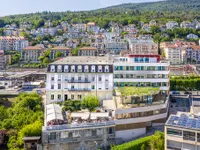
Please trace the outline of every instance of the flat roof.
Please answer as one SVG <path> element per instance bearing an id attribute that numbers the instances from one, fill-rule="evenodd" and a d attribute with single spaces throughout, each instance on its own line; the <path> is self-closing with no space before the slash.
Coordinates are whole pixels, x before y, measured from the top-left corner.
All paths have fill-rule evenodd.
<path id="1" fill-rule="evenodd" d="M 167 125 L 177 127 L 183 128 L 190 129 L 200 130 L 200 115 L 195 115 L 188 113 L 179 112 L 175 115 L 170 115 L 170 116 L 167 121 L 166 124 Z"/>
<path id="2" fill-rule="evenodd" d="M 69 57 L 65 57 L 59 60 L 52 63 L 50 64 L 113 64 L 113 62 L 111 58 L 106 56 L 101 56 L 103 57 L 97 56 L 67 56 Z"/>

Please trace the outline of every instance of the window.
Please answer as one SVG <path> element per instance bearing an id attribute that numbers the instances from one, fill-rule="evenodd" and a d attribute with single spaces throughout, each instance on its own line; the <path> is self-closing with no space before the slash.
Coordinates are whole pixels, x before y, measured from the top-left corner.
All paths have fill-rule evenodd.
<path id="1" fill-rule="evenodd" d="M 53 65 L 49 68 L 52 68 L 50 70 L 51 72 L 55 72 L 55 66 Z"/>
<path id="2" fill-rule="evenodd" d="M 75 72 L 75 66 L 71 66 L 71 72 Z"/>
<path id="3" fill-rule="evenodd" d="M 82 99 L 82 95 L 78 95 L 78 99 Z"/>
<path id="4" fill-rule="evenodd" d="M 61 89 L 61 84 L 58 84 L 58 89 Z"/>
<path id="5" fill-rule="evenodd" d="M 57 72 L 62 72 L 62 66 L 60 64 L 57 69 Z"/>
<path id="6" fill-rule="evenodd" d="M 89 66 L 85 66 L 84 72 L 89 72 Z"/>
<path id="7" fill-rule="evenodd" d="M 78 81 L 81 81 L 81 77 L 78 77 Z"/>
<path id="8" fill-rule="evenodd" d="M 96 89 L 95 88 L 94 84 L 93 86 L 92 84 L 92 90 Z"/>
<path id="9" fill-rule="evenodd" d="M 95 81 L 95 77 L 92 77 L 92 81 Z"/>
<path id="10" fill-rule="evenodd" d="M 54 100 L 54 95 L 51 95 L 51 100 Z"/>
<path id="11" fill-rule="evenodd" d="M 58 97 L 58 100 L 61 100 L 61 95 L 59 93 Z"/>
<path id="12" fill-rule="evenodd" d="M 78 68 L 78 72 L 82 72 L 82 66 L 79 65 Z"/>
<path id="13" fill-rule="evenodd" d="M 61 81 L 61 75 L 58 75 L 58 81 Z"/>
<path id="14" fill-rule="evenodd" d="M 73 100 L 74 99 L 74 95 L 71 95 L 71 99 Z"/>
<path id="15" fill-rule="evenodd" d="M 98 72 L 102 72 L 102 66 L 98 66 Z"/>
<path id="16" fill-rule="evenodd" d="M 64 72 L 68 72 L 69 70 L 68 65 L 65 65 L 64 68 Z"/>
<path id="17" fill-rule="evenodd" d="M 182 131 L 180 130 L 173 129 L 167 128 L 167 134 L 170 135 L 182 136 Z"/>
<path id="18" fill-rule="evenodd" d="M 99 76 L 98 81 L 102 81 L 102 78 L 100 77 Z"/>
<path id="19" fill-rule="evenodd" d="M 109 66 L 105 66 L 105 72 L 109 72 Z"/>
<path id="20" fill-rule="evenodd" d="M 54 89 L 54 85 L 51 85 L 51 89 Z"/>
<path id="21" fill-rule="evenodd" d="M 186 140 L 195 141 L 195 132 L 183 131 L 183 139 Z"/>
<path id="22" fill-rule="evenodd" d="M 48 139 L 51 140 L 56 140 L 56 132 L 50 132 L 48 136 Z"/>
<path id="23" fill-rule="evenodd" d="M 91 72 L 95 72 L 95 66 L 92 66 L 91 68 Z"/>
<path id="24" fill-rule="evenodd" d="M 51 81 L 54 81 L 54 77 L 51 77 Z"/>

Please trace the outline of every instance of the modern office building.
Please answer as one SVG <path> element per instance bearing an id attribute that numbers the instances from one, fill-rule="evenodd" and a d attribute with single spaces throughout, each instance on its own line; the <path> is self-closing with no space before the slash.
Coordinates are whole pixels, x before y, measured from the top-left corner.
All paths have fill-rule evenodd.
<path id="1" fill-rule="evenodd" d="M 171 115 L 168 119 L 165 125 L 165 150 L 199 150 L 200 148 L 200 117 L 198 113 L 198 115 L 187 113 L 179 112 L 175 115 Z"/>
<path id="2" fill-rule="evenodd" d="M 115 123 L 111 118 L 108 113 L 104 112 L 94 113 L 85 112 L 85 113 L 80 112 L 76 113 L 72 113 L 68 114 L 67 112 L 63 112 L 61 107 L 56 104 L 50 104 L 46 106 L 45 110 L 46 114 L 46 120 L 45 125 L 42 129 L 42 140 L 41 149 L 46 150 L 90 150 L 103 149 L 108 150 L 109 146 L 115 144 Z M 66 114 L 66 116 L 62 114 Z"/>
<path id="3" fill-rule="evenodd" d="M 119 57 L 114 60 L 114 80 L 115 94 L 113 99 L 113 103 L 115 110 L 116 136 L 116 138 L 122 141 L 128 141 L 138 137 L 146 134 L 147 127 L 150 127 L 164 124 L 167 117 L 168 111 L 168 106 L 169 80 L 169 62 L 160 60 L 160 55 L 129 55 L 129 57 Z"/>
<path id="4" fill-rule="evenodd" d="M 63 58 L 49 65 L 47 69 L 47 81 L 46 86 L 47 104 L 66 100 L 71 99 L 77 100 L 81 100 L 85 95 L 91 94 L 97 96 L 100 100 L 111 99 L 113 95 L 113 60 L 109 57 L 97 57 L 93 56 L 89 57 L 79 56 L 81 57 L 74 57 L 70 57 Z"/>

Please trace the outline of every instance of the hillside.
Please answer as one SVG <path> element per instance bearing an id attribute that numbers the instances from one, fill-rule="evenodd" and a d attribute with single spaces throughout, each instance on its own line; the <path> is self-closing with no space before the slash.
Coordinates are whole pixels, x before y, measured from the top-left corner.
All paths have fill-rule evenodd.
<path id="1" fill-rule="evenodd" d="M 154 2 L 144 3 L 140 3 L 134 4 L 136 3 L 130 3 L 118 5 L 105 8 L 103 9 L 115 9 L 115 10 L 119 9 L 134 10 L 136 9 L 140 11 L 148 10 L 151 11 L 158 11 L 162 12 L 169 11 L 173 12 L 178 11 L 199 11 L 200 7 L 200 0 L 165 0 L 167 1 Z"/>
<path id="2" fill-rule="evenodd" d="M 179 22 L 187 20 L 191 21 L 194 19 L 200 19 L 200 0 L 169 0 L 165 1 L 156 2 L 142 3 L 137 3 L 123 4 L 105 8 L 89 11 L 85 11 L 73 12 L 69 11 L 63 12 L 50 12 L 44 11 L 46 12 L 28 14 L 16 15 L 7 16 L 0 19 L 0 27 L 2 27 L 6 24 L 15 23 L 18 25 L 22 22 L 30 22 L 34 24 L 34 29 L 43 25 L 44 21 L 49 20 L 53 21 L 54 25 L 58 25 L 63 21 L 67 21 L 70 23 L 81 23 L 79 22 L 86 23 L 92 21 L 96 22 L 100 27 L 108 27 L 109 21 L 113 21 L 125 25 L 129 23 L 133 23 L 138 24 L 139 21 L 142 21 L 146 23 L 153 19 L 160 23 L 165 24 L 167 21 L 172 20 Z"/>

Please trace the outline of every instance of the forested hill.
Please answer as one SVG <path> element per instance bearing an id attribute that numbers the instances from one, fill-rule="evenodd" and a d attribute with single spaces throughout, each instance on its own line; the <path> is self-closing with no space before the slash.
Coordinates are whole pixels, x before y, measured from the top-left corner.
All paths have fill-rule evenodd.
<path id="1" fill-rule="evenodd" d="M 179 22 L 188 20 L 189 21 L 193 21 L 193 19 L 200 19 L 200 0 L 166 0 L 168 1 L 152 2 L 146 3 L 128 4 L 124 4 L 95 10 L 74 12 L 69 11 L 63 12 L 50 12 L 44 11 L 46 12 L 28 14 L 16 15 L 7 16 L 0 19 L 0 27 L 2 27 L 6 24 L 15 23 L 19 25 L 21 21 L 22 22 L 30 22 L 34 24 L 33 29 L 42 26 L 45 21 L 49 20 L 53 21 L 54 25 L 58 25 L 63 21 L 67 21 L 70 23 L 86 23 L 90 21 L 94 21 L 101 27 L 107 27 L 109 22 L 112 21 L 117 22 L 123 25 L 127 24 L 132 23 L 138 24 L 139 21 L 142 21 L 146 23 L 153 19 L 162 24 L 165 24 L 167 21 L 172 20 Z"/>
<path id="2" fill-rule="evenodd" d="M 119 10 L 117 9 L 123 10 L 121 9 L 128 10 L 135 10 L 144 11 L 144 10 L 165 12 L 165 11 L 169 11 L 173 12 L 178 11 L 199 11 L 200 9 L 200 0 L 162 0 L 164 1 L 155 2 L 137 3 L 130 3 L 118 5 L 105 8 L 103 9 L 108 9 Z"/>

